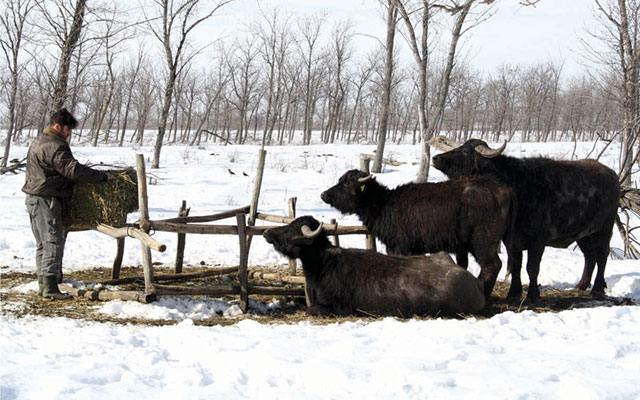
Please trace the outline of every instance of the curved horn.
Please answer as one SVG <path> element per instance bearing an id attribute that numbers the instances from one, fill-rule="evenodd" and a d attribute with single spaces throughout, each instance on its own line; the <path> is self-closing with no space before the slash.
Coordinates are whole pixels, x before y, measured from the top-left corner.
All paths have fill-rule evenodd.
<path id="1" fill-rule="evenodd" d="M 481 155 L 487 158 L 493 158 L 499 155 L 505 150 L 507 143 L 506 139 L 505 141 L 501 147 L 497 149 L 492 149 L 485 145 L 479 145 L 474 148 L 475 151 Z"/>
<path id="2" fill-rule="evenodd" d="M 365 183 L 373 179 L 373 175 L 370 174 L 365 177 L 358 178 L 358 183 Z"/>
<path id="3" fill-rule="evenodd" d="M 315 231 L 311 231 L 311 229 L 306 225 L 301 226 L 301 231 L 304 237 L 309 238 L 314 238 L 319 235 L 323 227 L 323 226 L 322 222 Z"/>

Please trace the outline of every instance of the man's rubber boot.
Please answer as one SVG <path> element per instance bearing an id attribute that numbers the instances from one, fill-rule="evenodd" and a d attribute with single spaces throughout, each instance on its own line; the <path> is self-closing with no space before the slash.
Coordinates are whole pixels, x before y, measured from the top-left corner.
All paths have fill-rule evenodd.
<path id="1" fill-rule="evenodd" d="M 57 283 L 60 284 L 63 282 L 63 275 L 62 268 L 60 268 L 60 270 L 58 272 L 57 279 Z"/>
<path id="2" fill-rule="evenodd" d="M 43 277 L 42 275 L 38 275 L 37 278 L 38 284 L 38 288 L 37 295 L 40 297 L 44 296 L 43 295 Z"/>
<path id="3" fill-rule="evenodd" d="M 61 293 L 58 287 L 57 276 L 43 276 L 43 298 L 55 300 L 67 300 L 73 297 L 66 293 Z"/>

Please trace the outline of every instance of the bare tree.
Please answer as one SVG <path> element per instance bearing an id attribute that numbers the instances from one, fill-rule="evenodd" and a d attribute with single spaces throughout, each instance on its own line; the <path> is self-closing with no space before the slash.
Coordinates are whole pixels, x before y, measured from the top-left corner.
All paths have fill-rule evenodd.
<path id="1" fill-rule="evenodd" d="M 189 39 L 198 26 L 212 17 L 220 9 L 234 0 L 220 0 L 205 11 L 201 13 L 199 8 L 205 3 L 200 0 L 153 0 L 154 8 L 158 15 L 147 19 L 153 35 L 162 44 L 166 65 L 166 81 L 164 87 L 160 117 L 151 168 L 159 168 L 160 162 L 160 155 L 169 114 L 171 108 L 175 83 L 178 77 L 189 63 L 202 49 L 196 50 L 189 50 Z"/>
<path id="2" fill-rule="evenodd" d="M 53 89 L 53 98 L 50 105 L 50 111 L 58 110 L 64 106 L 68 97 L 68 86 L 69 74 L 72 60 L 72 56 L 79 42 L 85 23 L 85 15 L 87 8 L 87 0 L 63 0 L 52 4 L 48 2 L 40 1 L 37 3 L 44 23 L 41 27 L 46 33 L 53 28 L 54 39 L 56 44 L 60 50 L 60 54 L 58 59 L 57 76 Z"/>
<path id="3" fill-rule="evenodd" d="M 324 55 L 318 51 L 321 29 L 326 19 L 326 14 L 319 14 L 312 17 L 306 17 L 298 21 L 297 25 L 300 37 L 296 43 L 299 55 L 303 64 L 304 70 L 304 79 L 300 82 L 301 86 L 301 99 L 304 105 L 303 128 L 303 144 L 308 145 L 311 141 L 311 133 L 313 125 L 313 117 L 317 100 L 317 91 L 320 81 L 320 72 L 322 69 L 322 65 L 321 61 Z"/>
<path id="4" fill-rule="evenodd" d="M 380 113 L 380 121 L 378 131 L 378 138 L 376 154 L 371 171 L 377 173 L 381 172 L 385 144 L 388 126 L 389 114 L 389 108 L 391 100 L 391 93 L 394 64 L 394 47 L 396 27 L 398 12 L 395 0 L 387 0 L 386 33 L 386 42 L 385 49 L 386 53 L 385 60 L 385 69 L 382 87 L 382 97 Z"/>
<path id="5" fill-rule="evenodd" d="M 4 146 L 4 154 L 0 164 L 0 168 L 6 168 L 8 163 L 10 148 L 16 122 L 18 81 L 20 71 L 23 67 L 19 60 L 22 47 L 24 34 L 27 33 L 26 28 L 27 19 L 34 7 L 34 2 L 31 0 L 2 0 L 2 7 L 3 9 L 0 13 L 0 29 L 2 29 L 0 37 L 0 45 L 7 63 L 8 71 L 10 75 L 8 109 L 9 118 L 6 136 Z"/>
<path id="6" fill-rule="evenodd" d="M 619 95 L 624 115 L 622 130 L 622 145 L 620 165 L 620 182 L 626 185 L 631 185 L 632 164 L 640 155 L 640 144 L 636 150 L 636 145 L 640 140 L 640 45 L 640 0 L 610 0 L 606 2 L 602 0 L 595 0 L 596 6 L 601 16 L 600 21 L 607 26 L 606 33 L 598 37 L 617 55 L 617 61 L 614 70 L 618 75 L 620 80 L 620 91 Z"/>

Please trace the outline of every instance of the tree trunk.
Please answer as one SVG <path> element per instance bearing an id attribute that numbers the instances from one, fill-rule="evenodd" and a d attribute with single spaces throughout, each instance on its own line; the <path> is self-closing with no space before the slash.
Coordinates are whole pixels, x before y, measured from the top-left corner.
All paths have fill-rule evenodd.
<path id="1" fill-rule="evenodd" d="M 386 59 L 385 72 L 383 86 L 383 94 L 381 108 L 380 121 L 378 135 L 378 140 L 375 159 L 372 168 L 372 172 L 376 173 L 380 173 L 382 169 L 382 164 L 388 124 L 391 95 L 393 72 L 393 55 L 396 26 L 396 20 L 398 12 L 394 0 L 388 0 L 387 25 L 386 48 Z"/>

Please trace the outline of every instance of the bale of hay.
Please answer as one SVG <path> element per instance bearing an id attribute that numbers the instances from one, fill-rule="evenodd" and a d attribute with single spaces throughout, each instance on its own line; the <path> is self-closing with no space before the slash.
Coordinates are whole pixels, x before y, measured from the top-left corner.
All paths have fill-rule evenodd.
<path id="1" fill-rule="evenodd" d="M 107 182 L 89 183 L 75 183 L 72 196 L 63 200 L 63 226 L 67 231 L 89 229 L 100 223 L 118 227 L 123 225 L 126 221 L 127 214 L 138 209 L 137 175 L 135 169 L 129 168 L 122 170 L 109 170 L 105 171 L 117 177 Z"/>

